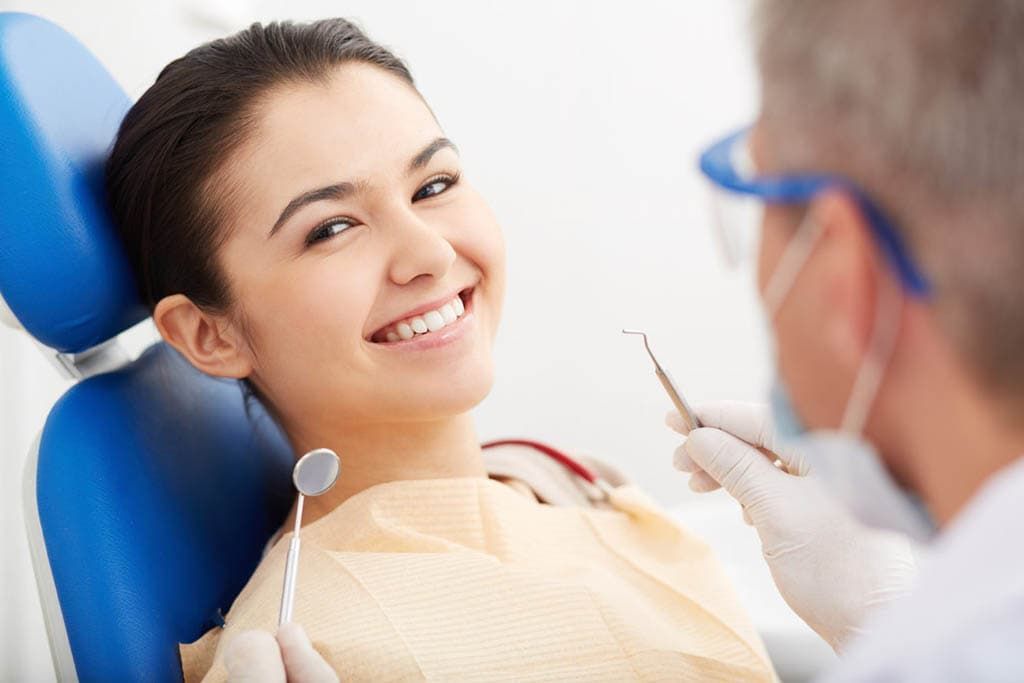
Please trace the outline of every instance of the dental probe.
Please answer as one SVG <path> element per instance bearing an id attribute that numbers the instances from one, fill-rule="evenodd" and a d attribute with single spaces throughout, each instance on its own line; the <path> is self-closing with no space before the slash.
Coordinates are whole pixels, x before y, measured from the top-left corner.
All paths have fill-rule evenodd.
<path id="1" fill-rule="evenodd" d="M 642 337 L 646 351 L 654 365 L 656 375 L 684 422 L 686 433 L 702 426 L 699 420 L 675 385 L 668 373 L 662 367 L 654 355 L 649 345 L 646 332 L 635 330 L 623 329 L 621 333 L 629 335 L 638 335 Z"/>

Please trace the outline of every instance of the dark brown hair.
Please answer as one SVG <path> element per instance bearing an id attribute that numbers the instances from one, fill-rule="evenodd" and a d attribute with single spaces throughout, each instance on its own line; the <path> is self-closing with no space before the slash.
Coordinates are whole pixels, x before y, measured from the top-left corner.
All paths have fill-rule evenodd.
<path id="1" fill-rule="evenodd" d="M 410 71 L 392 52 L 370 40 L 358 27 L 345 19 L 335 18 L 302 24 L 289 22 L 255 23 L 237 34 L 201 45 L 166 66 L 153 84 L 126 114 L 106 166 L 107 198 L 114 223 L 135 274 L 141 298 L 152 309 L 162 297 L 179 292 L 206 310 L 224 312 L 231 302 L 230 289 L 217 264 L 217 253 L 227 235 L 224 217 L 226 200 L 210 180 L 252 130 L 257 100 L 274 87 L 291 82 L 323 82 L 336 66 L 353 61 L 378 66 L 415 87 Z"/>

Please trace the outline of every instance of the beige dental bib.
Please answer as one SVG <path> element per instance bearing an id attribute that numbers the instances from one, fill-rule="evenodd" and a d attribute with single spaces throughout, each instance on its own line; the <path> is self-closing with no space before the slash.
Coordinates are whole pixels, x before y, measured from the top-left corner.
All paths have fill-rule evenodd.
<path id="1" fill-rule="evenodd" d="M 774 675 L 760 640 L 739 605 L 722 569 L 706 545 L 675 525 L 632 487 L 616 488 L 613 509 L 549 506 L 499 481 L 481 477 L 393 482 L 370 487 L 302 530 L 303 544 L 294 616 L 343 681 L 416 680 L 447 681 L 633 680 L 774 681 Z M 227 615 L 228 627 L 210 631 L 196 643 L 180 647 L 186 680 L 222 681 L 227 676 L 220 658 L 225 642 L 239 632 L 253 627 L 275 632 L 288 536 L 269 551 Z"/>

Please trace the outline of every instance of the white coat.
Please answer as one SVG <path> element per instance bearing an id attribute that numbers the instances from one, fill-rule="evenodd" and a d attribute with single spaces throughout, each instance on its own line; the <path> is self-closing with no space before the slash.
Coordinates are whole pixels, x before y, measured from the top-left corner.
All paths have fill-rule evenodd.
<path id="1" fill-rule="evenodd" d="M 852 643 L 834 670 L 823 679 L 823 683 L 883 682 L 1024 682 L 1024 456 L 992 478 L 930 548 L 914 592 L 877 615 L 866 626 L 865 636 Z"/>

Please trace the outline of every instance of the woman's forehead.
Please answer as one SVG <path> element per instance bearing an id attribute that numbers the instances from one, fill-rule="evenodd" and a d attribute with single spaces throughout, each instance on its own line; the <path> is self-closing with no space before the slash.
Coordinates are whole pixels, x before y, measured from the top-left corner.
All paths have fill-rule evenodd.
<path id="1" fill-rule="evenodd" d="M 223 167 L 218 185 L 235 198 L 232 220 L 272 222 L 271 209 L 279 210 L 297 194 L 313 188 L 346 181 L 365 181 L 369 183 L 396 178 L 407 170 L 411 158 L 443 134 L 429 107 L 411 85 L 379 67 L 362 64 L 347 64 L 337 68 L 327 80 L 288 82 L 267 93 L 254 109 L 252 132 Z"/>
<path id="2" fill-rule="evenodd" d="M 272 156 L 285 165 L 291 161 L 307 166 L 315 161 L 361 165 L 406 159 L 427 141 L 440 135 L 440 129 L 429 108 L 411 85 L 381 68 L 364 64 L 347 64 L 336 68 L 330 76 L 322 81 L 291 82 L 270 92 L 257 109 L 256 129 L 252 138 L 254 154 Z"/>

